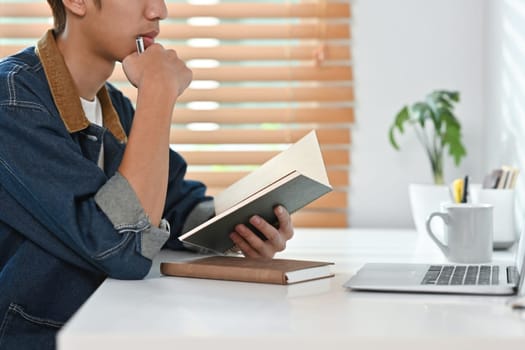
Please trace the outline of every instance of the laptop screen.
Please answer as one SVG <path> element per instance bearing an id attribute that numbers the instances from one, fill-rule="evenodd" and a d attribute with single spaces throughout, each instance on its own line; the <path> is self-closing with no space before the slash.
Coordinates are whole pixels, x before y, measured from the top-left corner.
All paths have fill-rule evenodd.
<path id="1" fill-rule="evenodd" d="M 525 294 L 525 237 L 525 229 L 524 232 L 521 232 L 517 249 L 516 256 L 516 267 L 519 273 L 519 279 L 517 292 L 517 296 L 524 296 Z"/>

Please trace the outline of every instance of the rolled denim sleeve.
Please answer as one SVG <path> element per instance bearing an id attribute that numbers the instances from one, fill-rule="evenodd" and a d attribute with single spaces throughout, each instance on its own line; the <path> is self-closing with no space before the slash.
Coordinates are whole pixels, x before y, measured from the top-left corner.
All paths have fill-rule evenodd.
<path id="1" fill-rule="evenodd" d="M 141 255 L 151 260 L 157 254 L 168 239 L 170 235 L 169 228 L 158 228 L 153 226 L 138 199 L 133 189 L 125 177 L 117 172 L 114 176 L 110 178 L 106 184 L 102 186 L 95 196 L 95 201 L 100 208 L 106 215 L 114 227 L 118 234 L 137 233 L 141 235 L 141 244 L 140 251 Z"/>

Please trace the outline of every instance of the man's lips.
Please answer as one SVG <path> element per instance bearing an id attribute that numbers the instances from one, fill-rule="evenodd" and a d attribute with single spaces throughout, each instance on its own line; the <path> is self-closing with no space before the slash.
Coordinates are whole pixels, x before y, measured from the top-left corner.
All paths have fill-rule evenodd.
<path id="1" fill-rule="evenodd" d="M 158 32 L 156 31 L 155 31 L 139 35 L 143 37 L 143 39 L 145 48 L 149 47 L 150 46 L 155 42 L 155 38 L 158 34 Z"/>

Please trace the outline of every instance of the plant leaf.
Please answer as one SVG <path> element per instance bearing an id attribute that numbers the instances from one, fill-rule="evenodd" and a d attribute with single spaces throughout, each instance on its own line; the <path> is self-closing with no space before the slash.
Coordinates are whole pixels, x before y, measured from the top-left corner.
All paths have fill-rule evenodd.
<path id="1" fill-rule="evenodd" d="M 418 102 L 412 105 L 412 114 L 413 112 L 412 119 L 418 120 L 417 121 L 422 128 L 424 128 L 426 120 L 430 118 L 431 120 L 433 114 L 431 108 L 428 103 L 424 102 Z"/>
<path id="2" fill-rule="evenodd" d="M 395 129 L 399 129 L 399 133 L 403 134 L 404 132 L 403 124 L 408 121 L 410 120 L 410 115 L 409 110 L 407 106 L 405 106 L 398 112 L 395 118 L 394 122 L 391 126 L 389 130 L 389 139 L 391 144 L 396 150 L 400 149 L 396 141 L 395 142 L 395 137 L 394 135 Z"/>
<path id="3" fill-rule="evenodd" d="M 449 123 L 447 125 L 445 133 L 443 137 L 443 141 L 444 145 L 448 145 L 449 150 L 449 154 L 453 157 L 455 165 L 458 166 L 460 163 L 462 158 L 466 156 L 466 151 L 464 146 L 461 141 L 460 127 L 458 123 Z"/>
<path id="4" fill-rule="evenodd" d="M 441 91 L 442 96 L 447 98 L 449 100 L 457 103 L 458 101 L 459 103 L 460 97 L 459 92 L 455 91 Z"/>

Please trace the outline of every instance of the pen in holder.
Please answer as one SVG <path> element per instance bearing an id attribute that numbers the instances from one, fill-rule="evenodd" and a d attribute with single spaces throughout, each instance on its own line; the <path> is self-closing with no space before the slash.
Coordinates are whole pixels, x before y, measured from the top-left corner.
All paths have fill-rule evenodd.
<path id="1" fill-rule="evenodd" d="M 470 196 L 469 189 L 469 176 L 467 175 L 463 178 L 455 179 L 452 183 L 449 188 L 451 200 L 454 203 L 466 203 L 470 202 L 469 197 Z"/>

